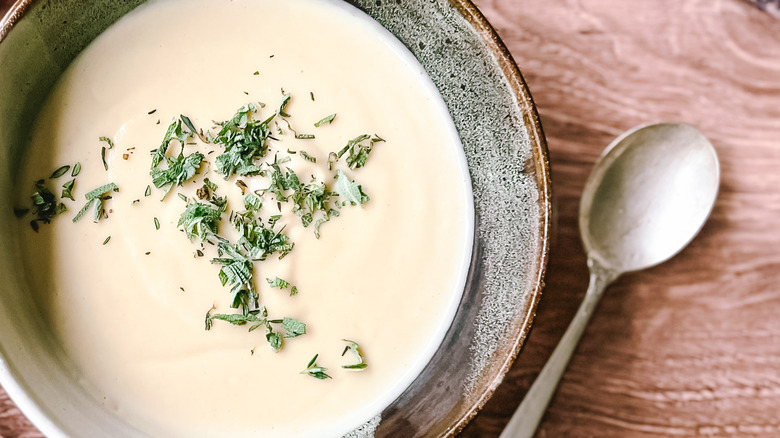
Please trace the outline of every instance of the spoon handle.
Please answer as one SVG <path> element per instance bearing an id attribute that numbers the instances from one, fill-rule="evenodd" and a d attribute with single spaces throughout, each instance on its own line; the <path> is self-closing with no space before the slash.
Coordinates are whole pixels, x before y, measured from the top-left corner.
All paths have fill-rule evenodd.
<path id="1" fill-rule="evenodd" d="M 552 354 L 531 387 L 520 405 L 501 434 L 499 438 L 532 438 L 544 414 L 561 377 L 584 331 L 585 327 L 601 297 L 605 288 L 620 274 L 603 268 L 594 259 L 589 259 L 588 263 L 590 270 L 590 283 L 584 299 L 572 321 Z"/>

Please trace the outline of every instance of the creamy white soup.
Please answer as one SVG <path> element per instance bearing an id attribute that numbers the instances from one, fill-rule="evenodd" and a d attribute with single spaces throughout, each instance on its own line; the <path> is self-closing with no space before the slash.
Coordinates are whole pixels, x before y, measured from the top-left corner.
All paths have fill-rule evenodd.
<path id="1" fill-rule="evenodd" d="M 32 132 L 28 156 L 21 173 L 19 205 L 28 204 L 38 179 L 68 208 L 45 224 L 30 213 L 18 220 L 27 277 L 42 313 L 88 391 L 109 410 L 148 435 L 157 437 L 340 436 L 378 415 L 419 374 L 443 338 L 460 299 L 470 252 L 473 218 L 469 180 L 458 137 L 441 98 L 417 62 L 393 37 L 361 12 L 336 0 L 151 0 L 120 20 L 91 44 L 66 71 L 43 107 Z M 232 307 L 231 281 L 221 284 L 218 239 L 235 242 L 239 235 L 229 217 L 243 211 L 247 193 L 262 198 L 262 208 L 250 214 L 273 231 L 287 236 L 294 246 L 281 260 L 278 252 L 250 263 L 259 306 Z M 255 157 L 256 173 L 225 175 L 217 162 L 226 149 L 214 141 L 224 122 L 247 104 L 255 105 L 247 120 L 262 121 L 272 117 L 265 157 Z M 275 162 L 282 175 L 294 171 L 304 186 L 313 180 L 333 193 L 327 211 L 317 211 L 308 227 L 292 209 L 292 188 L 270 190 Z M 173 120 L 185 131 L 184 145 L 173 139 L 157 169 L 166 170 L 179 155 L 204 154 L 183 183 L 157 188 L 151 177 L 153 151 L 159 149 Z M 189 239 L 179 221 L 189 204 L 214 205 L 214 196 L 227 200 L 215 236 Z M 215 317 L 206 331 L 206 315 L 242 315 L 245 307 L 265 323 L 236 325 Z M 362 147 L 371 149 L 362 168 L 347 160 Z M 279 322 L 284 317 L 305 324 L 305 335 Z M 362 144 L 338 157 L 344 146 L 365 133 Z M 117 189 L 97 190 L 97 200 L 87 200 L 88 192 L 112 182 Z M 73 200 L 60 196 L 64 186 L 71 185 Z M 352 206 L 344 190 L 362 198 Z M 88 203 L 88 211 L 74 222 L 77 213 Z M 342 368 L 363 363 L 364 369 Z"/>

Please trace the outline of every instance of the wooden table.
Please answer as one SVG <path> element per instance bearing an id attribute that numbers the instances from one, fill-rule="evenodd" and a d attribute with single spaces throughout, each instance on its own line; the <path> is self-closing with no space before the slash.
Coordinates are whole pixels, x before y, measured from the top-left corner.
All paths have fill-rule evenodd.
<path id="1" fill-rule="evenodd" d="M 780 18 L 780 0 L 758 0 L 765 12 L 746 0 L 657 0 L 651 1 L 599 0 L 476 0 L 477 4 L 497 29 L 524 74 L 539 109 L 549 144 L 557 219 L 545 289 L 529 339 L 510 372 L 484 409 L 461 434 L 465 437 L 497 437 L 556 344 L 581 301 L 587 285 L 586 260 L 578 237 L 577 216 L 579 197 L 590 168 L 601 151 L 616 135 L 638 124 L 659 121 L 682 121 L 696 126 L 711 139 L 719 154 L 722 167 L 721 193 L 709 222 L 688 248 L 673 260 L 648 271 L 626 275 L 611 286 L 592 320 L 539 430 L 539 437 L 780 436 Z M 4 394 L 0 391 L 0 437 L 41 437 Z M 11 1 L 0 0 L 4 12 Z"/>

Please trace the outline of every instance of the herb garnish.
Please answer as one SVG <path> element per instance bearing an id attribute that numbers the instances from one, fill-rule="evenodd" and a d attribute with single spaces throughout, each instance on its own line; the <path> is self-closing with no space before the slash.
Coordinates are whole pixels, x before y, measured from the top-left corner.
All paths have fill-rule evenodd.
<path id="1" fill-rule="evenodd" d="M 54 171 L 49 178 L 51 179 L 55 179 L 60 177 L 66 173 L 70 170 L 70 166 L 68 165 L 64 165 Z"/>
<path id="2" fill-rule="evenodd" d="M 266 278 L 266 280 L 270 286 L 270 287 L 275 288 L 285 289 L 289 287 L 290 287 L 290 283 L 278 277 L 276 277 L 273 279 Z"/>
<path id="3" fill-rule="evenodd" d="M 168 128 L 162 143 L 157 149 L 152 150 L 152 160 L 151 173 L 153 185 L 158 188 L 166 188 L 163 199 L 175 185 L 181 186 L 186 181 L 194 176 L 204 158 L 203 154 L 197 152 L 184 156 L 184 148 L 188 139 L 194 133 L 181 127 L 184 119 L 190 122 L 184 125 L 191 125 L 191 121 L 184 116 L 180 118 L 174 119 Z M 166 153 L 170 144 L 174 139 L 180 143 L 180 151 L 178 155 L 170 158 Z M 164 162 L 168 165 L 164 168 L 160 168 L 159 165 Z"/>
<path id="4" fill-rule="evenodd" d="M 101 152 L 101 156 L 102 162 L 106 171 L 108 170 L 108 165 L 106 161 L 106 154 L 107 150 L 113 149 L 114 145 L 113 141 L 111 139 L 107 137 L 101 136 L 99 140 L 107 143 L 108 145 L 108 149 L 104 146 L 102 147 Z"/>
<path id="5" fill-rule="evenodd" d="M 260 160 L 267 156 L 272 142 L 281 141 L 271 131 L 286 135 L 282 128 L 286 123 L 287 135 L 299 139 L 315 139 L 314 134 L 298 134 L 291 126 L 287 109 L 292 97 L 282 89 L 282 98 L 275 112 L 266 118 L 258 118 L 258 110 L 252 102 L 238 109 L 231 119 L 216 123 L 217 133 L 198 131 L 189 116 L 181 115 L 171 122 L 159 147 L 152 150 L 150 173 L 154 187 L 165 190 L 163 200 L 175 186 L 181 186 L 197 174 L 206 158 L 203 153 L 195 152 L 185 156 L 185 149 L 199 140 L 205 144 L 217 145 L 223 149 L 213 163 L 216 171 L 227 180 L 234 176 L 257 176 L 268 179 L 268 188 L 251 191 L 250 185 L 240 179 L 235 181 L 243 196 L 243 211 L 229 211 L 229 221 L 237 233 L 237 237 L 229 239 L 218 233 L 223 213 L 227 213 L 227 197 L 216 196 L 217 185 L 205 177 L 192 200 L 181 192 L 176 194 L 187 204 L 176 225 L 192 240 L 201 240 L 195 255 L 203 258 L 205 243 L 216 246 L 217 256 L 211 259 L 211 264 L 220 265 L 219 278 L 223 286 L 229 286 L 232 296 L 231 307 L 240 310 L 232 314 L 212 313 L 215 307 L 206 312 L 205 327 L 210 330 L 214 320 L 221 320 L 237 326 L 249 325 L 249 332 L 264 327 L 266 340 L 273 350 L 281 350 L 284 338 L 293 338 L 306 334 L 306 324 L 293 318 L 269 319 L 267 309 L 259 305 L 259 297 L 255 284 L 255 263 L 273 255 L 283 259 L 295 246 L 285 232 L 284 215 L 288 211 L 299 217 L 303 228 L 314 223 L 314 235 L 319 238 L 321 225 L 340 215 L 339 209 L 347 205 L 362 205 L 370 200 L 361 186 L 339 169 L 333 175 L 334 181 L 326 183 L 312 176 L 308 184 L 302 182 L 290 164 L 295 162 L 289 155 L 299 154 L 304 160 L 317 164 L 317 159 L 305 151 L 287 150 L 288 155 L 278 156 L 285 148 L 276 148 L 272 159 Z M 346 167 L 352 170 L 364 167 L 374 144 L 384 141 L 380 136 L 364 134 L 351 139 L 341 150 L 328 154 L 328 170 L 346 154 Z M 48 223 L 51 218 L 67 209 L 45 185 L 43 179 L 36 182 L 36 191 L 32 196 L 35 218 L 30 224 L 37 232 L 38 222 Z M 103 205 L 119 187 L 112 182 L 85 193 L 86 203 L 72 220 L 77 221 L 92 207 L 95 221 L 107 216 Z M 352 350 L 359 363 L 341 366 L 346 369 L 364 369 L 367 365 L 357 342 L 344 339 L 348 344 L 341 356 Z M 302 373 L 320 379 L 328 379 L 327 369 L 316 364 L 316 354 Z M 282 278 L 265 278 L 271 288 L 290 289 L 290 296 L 298 294 L 298 288 Z M 272 194 L 279 214 L 262 217 L 265 195 Z M 104 167 L 108 171 L 107 152 L 115 147 L 111 138 L 98 137 L 108 145 L 102 147 L 101 157 Z M 75 179 L 63 183 L 61 198 L 75 199 L 73 195 Z M 54 170 L 49 179 L 60 178 L 71 170 L 70 164 Z M 314 123 L 315 128 L 332 123 L 336 116 L 335 112 Z M 172 142 L 178 142 L 178 155 L 167 154 Z M 70 174 L 74 178 L 81 172 L 81 164 L 76 162 Z M 21 217 L 29 210 L 14 209 L 14 213 Z M 153 217 L 155 229 L 160 230 L 160 219 Z M 144 196 L 151 196 L 151 185 L 147 185 Z M 102 242 L 105 246 L 111 239 L 110 235 Z"/>
<path id="6" fill-rule="evenodd" d="M 302 335 L 306 334 L 306 324 L 292 318 L 286 317 L 281 320 L 273 320 L 269 322 L 274 323 L 280 323 L 285 331 L 285 338 L 293 338 Z"/>
<path id="7" fill-rule="evenodd" d="M 249 333 L 261 327 L 266 327 L 266 339 L 273 350 L 280 350 L 283 344 L 281 336 L 273 330 L 272 324 L 280 324 L 285 331 L 284 338 L 293 338 L 302 335 L 306 333 L 306 325 L 298 320 L 286 317 L 280 320 L 269 320 L 267 317 L 267 311 L 265 307 L 259 308 L 251 312 L 244 314 L 211 314 L 213 307 L 206 312 L 205 325 L 206 330 L 211 330 L 214 319 L 225 321 L 233 325 L 240 326 L 251 324 L 249 328 Z"/>
<path id="8" fill-rule="evenodd" d="M 263 118 L 254 104 L 249 103 L 239 108 L 231 118 L 222 122 L 215 122 L 218 132 L 197 133 L 191 120 L 183 114 L 171 123 L 160 146 L 152 152 L 152 175 L 154 186 L 169 190 L 193 177 L 205 159 L 204 155 L 197 152 L 184 157 L 184 148 L 195 134 L 204 143 L 218 146 L 223 150 L 214 161 L 214 170 L 227 180 L 232 177 L 260 176 L 268 181 L 267 188 L 251 191 L 243 179 L 234 180 L 243 195 L 243 211 L 229 211 L 229 221 L 239 237 L 229 239 L 218 233 L 223 213 L 228 211 L 226 198 L 216 196 L 217 185 L 205 178 L 192 201 L 182 193 L 177 193 L 187 204 L 176 225 L 191 239 L 216 245 L 217 256 L 211 259 L 211 264 L 220 265 L 219 278 L 223 286 L 229 287 L 232 297 L 229 305 L 239 311 L 233 314 L 212 313 L 213 308 L 206 313 L 206 330 L 211 329 L 214 320 L 222 320 L 234 325 L 249 325 L 249 331 L 264 327 L 267 341 L 274 351 L 283 347 L 283 338 L 297 337 L 306 333 L 306 324 L 292 318 L 268 320 L 266 308 L 259 305 L 259 296 L 255 283 L 255 263 L 273 255 L 283 258 L 295 247 L 284 231 L 286 225 L 278 226 L 283 217 L 283 204 L 300 219 L 304 228 L 314 223 L 314 236 L 319 237 L 321 225 L 339 215 L 338 208 L 348 205 L 361 205 L 369 200 L 362 187 L 339 169 L 334 175 L 332 186 L 314 178 L 307 184 L 302 182 L 290 165 L 292 157 L 275 154 L 272 159 L 266 159 L 272 142 L 281 141 L 273 134 L 286 135 L 282 127 L 286 125 L 288 134 L 298 139 L 314 139 L 312 134 L 298 134 L 290 125 L 287 108 L 292 96 L 282 91 L 283 96 L 275 112 Z M 338 153 L 331 153 L 328 162 L 329 168 L 345 154 L 347 166 L 352 169 L 363 167 L 374 143 L 382 140 L 377 136 L 372 137 L 366 134 L 353 139 Z M 286 280 L 276 277 L 266 279 L 271 288 L 290 289 L 290 295 L 298 294 L 298 289 Z M 272 195 L 279 213 L 261 218 L 266 194 Z M 330 378 L 322 367 L 316 366 L 316 355 L 305 372 L 318 378 Z M 177 141 L 181 148 L 178 157 L 168 157 L 167 151 L 172 141 Z M 286 150 L 290 155 L 298 153 L 305 160 L 316 164 L 316 158 L 305 151 Z M 348 369 L 361 369 L 366 366 L 355 343 L 355 351 L 360 361 Z M 317 122 L 316 127 L 333 122 L 335 113 Z M 280 323 L 283 335 L 273 327 Z M 155 218 L 155 226 L 159 229 L 159 221 Z M 204 256 L 199 248 L 195 254 Z"/>
<path id="9" fill-rule="evenodd" d="M 211 204 L 199 202 L 194 202 L 188 204 L 185 210 L 180 217 L 177 226 L 184 230 L 188 238 L 192 241 L 198 238 L 203 241 L 207 240 L 211 236 L 217 234 L 217 225 L 224 210 Z"/>
<path id="10" fill-rule="evenodd" d="M 365 166 L 367 160 L 369 155 L 372 150 L 375 143 L 383 142 L 386 141 L 377 135 L 371 136 L 367 134 L 362 134 L 348 141 L 347 145 L 342 148 L 336 155 L 336 160 L 340 159 L 345 153 L 349 152 L 346 161 L 347 165 L 352 169 L 356 169 Z"/>
<path id="11" fill-rule="evenodd" d="M 257 111 L 256 107 L 250 103 L 240 108 L 232 119 L 217 124 L 222 127 L 215 137 L 210 138 L 212 143 L 220 145 L 224 148 L 224 152 L 216 158 L 216 171 L 221 174 L 227 179 L 235 173 L 241 176 L 254 175 L 260 173 L 260 166 L 254 163 L 258 159 L 264 157 L 267 151 L 267 141 L 270 136 L 269 123 L 276 115 L 262 121 L 251 120 L 251 115 Z"/>
<path id="12" fill-rule="evenodd" d="M 332 377 L 326 374 L 327 368 L 319 366 L 315 363 L 318 357 L 318 354 L 315 354 L 308 364 L 306 369 L 300 372 L 300 374 L 305 374 L 314 377 L 318 379 L 328 379 Z"/>
<path id="13" fill-rule="evenodd" d="M 349 350 L 358 358 L 359 362 L 355 364 L 341 366 L 345 369 L 359 370 L 366 369 L 367 365 L 359 345 L 355 342 L 347 339 L 342 340 L 350 345 L 347 345 L 342 353 L 343 357 Z"/>
<path id="14" fill-rule="evenodd" d="M 310 155 L 305 151 L 301 150 L 303 151 L 300 151 L 300 155 L 306 160 L 313 163 L 316 163 L 316 158 Z"/>
<path id="15" fill-rule="evenodd" d="M 344 203 L 349 203 L 353 205 L 359 205 L 367 202 L 371 199 L 363 192 L 361 185 L 357 184 L 354 180 L 350 180 L 341 169 L 337 171 L 335 188 L 336 192 L 344 199 Z"/>
<path id="16" fill-rule="evenodd" d="M 74 222 L 78 221 L 86 212 L 90 207 L 94 207 L 94 220 L 96 221 L 100 219 L 104 210 L 103 207 L 103 201 L 110 199 L 109 193 L 113 191 L 116 192 L 120 190 L 112 181 L 111 183 L 101 186 L 85 194 L 87 202 L 84 206 L 76 215 L 72 220 Z"/>
<path id="17" fill-rule="evenodd" d="M 324 124 L 331 124 L 335 118 L 337 113 L 333 113 L 323 118 L 315 123 L 314 124 L 315 127 L 319 127 Z"/>
<path id="18" fill-rule="evenodd" d="M 75 183 L 75 179 L 71 179 L 71 180 L 63 184 L 62 187 L 61 198 L 67 198 L 72 200 L 75 201 L 75 198 L 73 196 L 72 191 L 74 187 Z"/>
<path id="19" fill-rule="evenodd" d="M 58 201 L 56 197 L 45 185 L 44 180 L 39 180 L 35 183 L 36 191 L 31 197 L 33 208 L 33 214 L 37 217 L 30 224 L 34 231 L 38 232 L 38 222 L 42 222 L 46 224 L 50 223 L 52 218 L 61 213 L 67 211 L 67 207 Z"/>

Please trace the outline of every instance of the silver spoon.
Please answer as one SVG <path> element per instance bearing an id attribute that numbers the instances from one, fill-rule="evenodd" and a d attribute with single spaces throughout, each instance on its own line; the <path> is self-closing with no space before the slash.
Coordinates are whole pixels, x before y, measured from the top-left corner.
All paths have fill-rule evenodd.
<path id="1" fill-rule="evenodd" d="M 585 185 L 579 211 L 579 228 L 588 259 L 590 283 L 583 302 L 553 353 L 499 438 L 527 438 L 533 436 L 587 323 L 605 288 L 621 274 L 648 268 L 669 259 L 685 247 L 699 231 L 712 210 L 719 186 L 720 170 L 715 150 L 706 137 L 690 126 L 678 123 L 663 123 L 634 128 L 613 141 L 598 160 Z"/>

